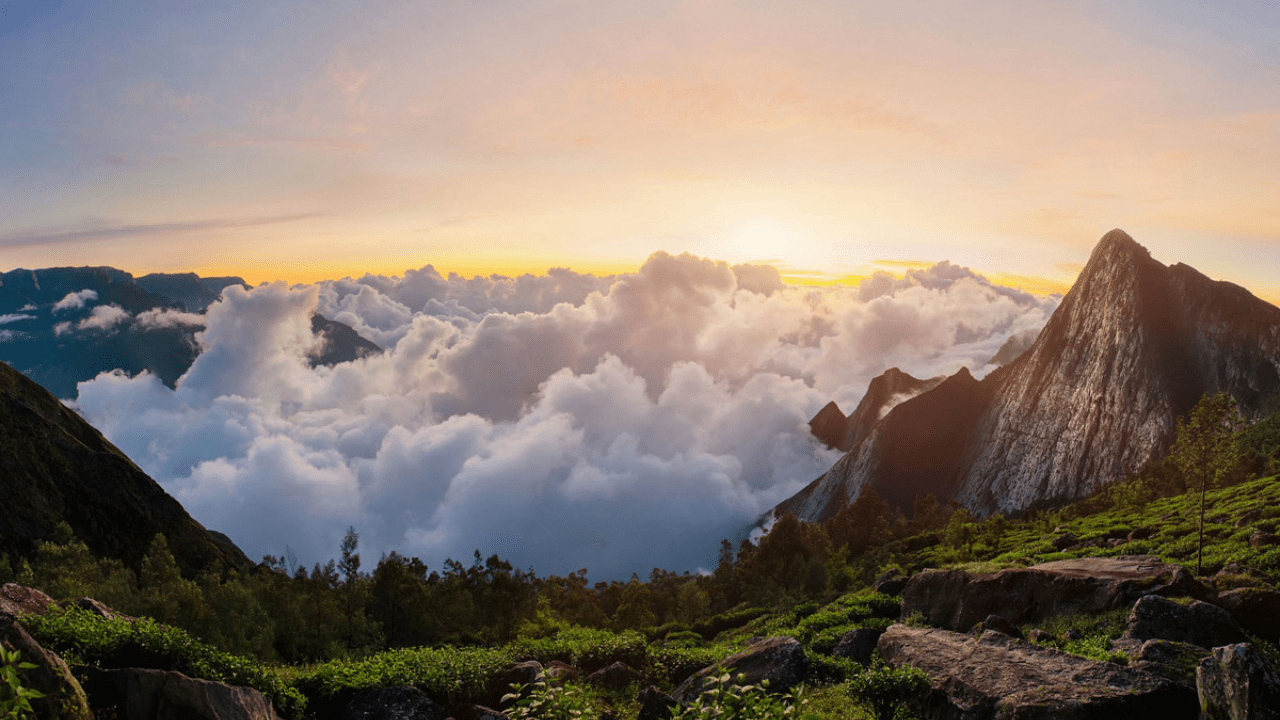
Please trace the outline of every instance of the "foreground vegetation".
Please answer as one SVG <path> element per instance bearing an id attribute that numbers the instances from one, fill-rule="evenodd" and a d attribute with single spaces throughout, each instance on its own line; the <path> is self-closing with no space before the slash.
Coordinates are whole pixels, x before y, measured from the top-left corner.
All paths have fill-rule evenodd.
<path id="1" fill-rule="evenodd" d="M 349 532 L 337 559 L 307 570 L 284 558 L 268 557 L 251 573 L 210 568 L 196 578 L 181 575 L 162 535 L 137 568 L 94 556 L 65 527 L 30 560 L 0 559 L 0 579 L 39 587 L 57 598 L 92 597 L 141 620 L 106 619 L 75 608 L 24 620 L 33 635 L 74 662 L 110 667 L 147 666 L 256 687 L 270 697 L 283 718 L 327 717 L 361 689 L 410 684 L 451 706 L 494 701 L 494 681 L 514 660 L 563 661 L 585 674 L 620 661 L 639 672 L 640 684 L 670 689 L 691 674 L 741 649 L 755 636 L 793 635 L 802 643 L 814 666 L 803 698 L 760 700 L 751 713 L 844 717 L 882 716 L 888 711 L 868 698 L 919 681 L 831 656 L 840 636 L 857 627 L 886 627 L 901 616 L 897 599 L 869 590 L 872 579 L 890 567 L 910 572 L 931 566 L 989 571 L 1066 558 L 1147 554 L 1195 568 L 1196 560 L 1220 590 L 1253 585 L 1274 587 L 1280 580 L 1280 545 L 1256 540 L 1280 528 L 1280 483 L 1274 475 L 1280 455 L 1280 415 L 1232 435 L 1234 459 L 1226 469 L 1198 477 L 1170 459 L 1062 509 L 978 521 L 962 509 L 923 497 L 906 517 L 867 492 L 825 524 L 809 524 L 784 515 L 758 543 L 723 544 L 717 569 L 704 577 L 655 569 L 645 580 L 589 584 L 585 572 L 540 578 L 494 556 L 432 570 L 416 558 L 383 556 L 370 573 L 362 567 L 356 531 Z M 636 686 L 610 693 L 579 680 L 561 686 L 553 682 L 519 689 L 507 704 L 521 717 L 637 715 Z M 1065 651 L 1116 663 L 1127 659 L 1109 647 L 1123 625 L 1122 614 L 1054 619 L 1042 626 Z M 696 711 L 714 715 L 725 707 Z"/>

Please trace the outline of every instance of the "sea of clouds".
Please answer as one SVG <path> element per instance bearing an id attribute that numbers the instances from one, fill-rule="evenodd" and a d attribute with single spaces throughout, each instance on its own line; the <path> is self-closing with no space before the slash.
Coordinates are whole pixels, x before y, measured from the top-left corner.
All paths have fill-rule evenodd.
<path id="1" fill-rule="evenodd" d="M 921 378 L 972 368 L 979 376 L 1007 337 L 1041 328 L 1059 301 L 995 285 L 965 268 L 945 263 L 898 278 L 879 272 L 854 287 L 808 288 L 785 286 L 775 269 L 657 253 L 635 274 L 601 277 L 559 269 L 538 277 L 445 278 L 429 266 L 398 277 L 372 276 L 296 286 L 231 287 L 202 315 L 155 312 L 137 322 L 202 325 L 199 357 L 172 390 L 150 374 L 105 373 L 81 385 L 74 406 L 208 527 L 225 532 L 253 558 L 292 551 L 305 564 L 334 557 L 346 528 L 355 526 L 366 559 L 391 551 L 418 556 L 437 570 L 446 556 L 467 561 L 476 549 L 548 575 L 587 568 L 593 579 L 622 579 L 658 567 L 679 571 L 713 568 L 720 538 L 739 539 L 762 514 L 824 472 L 839 456 L 810 437 L 806 422 L 830 399 L 850 413 L 872 377 L 893 365 Z M 320 340 L 310 331 L 313 312 L 347 324 L 386 352 L 333 367 L 309 367 Z M 104 310 L 63 332 L 94 332 L 121 319 Z"/>

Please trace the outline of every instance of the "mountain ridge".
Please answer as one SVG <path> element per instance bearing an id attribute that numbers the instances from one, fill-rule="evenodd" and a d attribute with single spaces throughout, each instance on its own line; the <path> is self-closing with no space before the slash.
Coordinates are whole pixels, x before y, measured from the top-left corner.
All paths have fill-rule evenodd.
<path id="1" fill-rule="evenodd" d="M 943 503 L 954 499 L 977 514 L 1014 513 L 1075 500 L 1163 455 L 1173 440 L 1175 421 L 1205 393 L 1229 391 L 1247 416 L 1257 414 L 1280 390 L 1280 310 L 1231 283 L 1211 280 L 1187 265 L 1164 266 L 1124 231 L 1112 230 L 1095 247 L 1078 280 L 1028 349 L 978 382 L 966 369 L 893 408 L 823 476 L 775 508 L 811 521 L 833 516 L 833 504 L 854 500 L 868 483 L 891 504 L 908 511 L 915 499 L 930 493 Z"/>

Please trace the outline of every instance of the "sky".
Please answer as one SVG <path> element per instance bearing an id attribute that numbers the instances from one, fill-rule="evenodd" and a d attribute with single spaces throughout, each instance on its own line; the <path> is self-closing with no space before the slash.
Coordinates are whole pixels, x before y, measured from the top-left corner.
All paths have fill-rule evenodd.
<path id="1" fill-rule="evenodd" d="M 546 574 L 587 568 L 596 579 L 710 568 L 722 537 L 738 537 L 771 508 L 823 473 L 837 457 L 809 435 L 806 423 L 830 399 L 851 412 L 873 376 L 895 366 L 924 379 L 968 367 L 980 377 L 1007 339 L 1035 336 L 1106 231 L 1122 227 L 1163 263 L 1183 262 L 1277 302 L 1280 290 L 1280 17 L 1273 2 L 997 1 L 704 0 L 627 2 L 544 0 L 393 1 L 0 0 L 0 270 L 80 265 L 246 278 L 203 313 L 130 313 L 76 289 L 50 309 L 63 333 L 107 334 L 181 325 L 194 329 L 201 354 L 173 389 L 151 376 L 108 372 L 80 384 L 70 403 L 208 526 L 225 532 L 252 557 L 293 551 L 304 564 L 331 558 L 352 525 L 370 559 L 393 549 L 429 562 L 493 553 Z M 313 368 L 312 312 L 347 324 L 385 351 L 351 363 Z M 30 314 L 0 317 L 0 342 L 29 330 Z"/>
<path id="2" fill-rule="evenodd" d="M 135 272 L 176 271 L 300 282 L 433 267 L 469 275 L 540 273 L 557 266 L 598 274 L 635 271 L 656 251 L 776 265 L 789 282 L 827 283 L 948 260 L 1015 286 L 1043 293 L 1066 289 L 1097 239 L 1112 227 L 1123 227 L 1165 262 L 1182 261 L 1275 301 L 1280 292 L 1280 190 L 1280 17 L 1272 2 L 1168 0 L 928 2 L 654 0 L 638 3 L 549 0 L 342 1 L 0 0 L 0 269 L 103 263 Z"/>

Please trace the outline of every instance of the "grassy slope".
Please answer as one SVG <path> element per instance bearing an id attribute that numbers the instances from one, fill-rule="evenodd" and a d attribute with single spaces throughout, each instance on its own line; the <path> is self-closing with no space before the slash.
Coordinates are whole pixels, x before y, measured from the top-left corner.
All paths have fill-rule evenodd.
<path id="1" fill-rule="evenodd" d="M 792 635 L 803 642 L 814 664 L 808 711 L 823 717 L 858 717 L 840 681 L 855 669 L 848 662 L 829 657 L 836 640 L 853 627 L 885 627 L 898 616 L 897 600 L 862 588 L 822 603 L 808 602 L 780 612 L 741 612 L 726 614 L 721 625 L 734 625 L 707 642 L 688 632 L 667 639 L 647 638 L 644 634 L 574 628 L 550 638 L 519 640 L 503 648 L 428 648 L 395 650 L 359 660 L 341 660 L 305 668 L 277 668 L 266 677 L 244 669 L 237 672 L 290 705 L 288 716 L 301 717 L 297 691 L 307 696 L 308 711 L 323 717 L 361 688 L 414 683 L 437 698 L 460 702 L 475 701 L 497 671 L 514 659 L 563 660 L 588 672 L 620 660 L 643 672 L 647 681 L 669 689 L 695 669 L 741 649 L 753 636 Z M 940 544 L 891 556 L 896 563 L 912 567 L 956 567 L 985 571 L 1071 557 L 1149 554 L 1194 568 L 1199 495 L 1193 493 L 1147 502 L 1137 501 L 1107 508 L 1097 498 L 1035 518 L 1010 522 L 997 548 L 989 538 L 974 543 L 973 552 Z M 1233 561 L 1253 570 L 1253 576 L 1232 576 L 1230 584 L 1275 584 L 1280 577 L 1280 547 L 1249 548 L 1249 537 L 1255 530 L 1274 531 L 1280 523 L 1280 480 L 1270 477 L 1207 493 L 1205 564 L 1206 575 Z M 121 630 L 93 631 L 93 620 L 77 616 L 71 631 L 52 622 L 34 628 L 36 636 L 89 662 L 119 656 L 122 650 L 106 647 L 103 637 L 118 637 L 113 643 L 130 642 Z M 1096 617 L 1061 618 L 1042 624 L 1048 631 L 1082 630 L 1084 638 L 1060 645 L 1068 651 L 1099 659 L 1125 660 L 1108 649 L 1106 640 L 1117 635 L 1126 613 L 1119 611 Z M 193 659 L 172 658 L 159 664 L 197 672 L 202 668 L 221 668 L 212 679 L 231 674 L 227 667 L 260 668 L 257 663 L 227 659 L 193 641 L 166 640 L 167 653 L 194 653 Z M 623 720 L 636 717 L 635 688 L 611 694 L 578 684 L 593 716 L 607 709 Z M 1066 551 L 1054 550 L 1053 540 L 1068 531 L 1079 543 Z M 1150 536 L 1109 546 L 1107 542 L 1144 528 Z M 136 641 L 158 651 L 156 640 L 140 637 Z M 991 525 L 979 523 L 979 536 Z"/>

